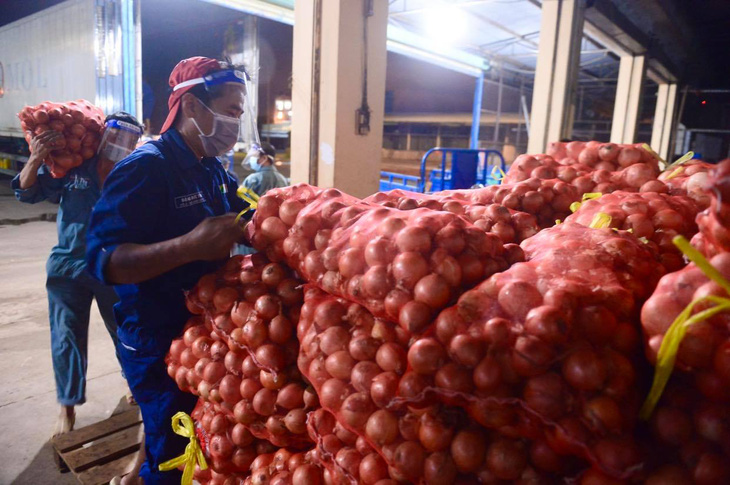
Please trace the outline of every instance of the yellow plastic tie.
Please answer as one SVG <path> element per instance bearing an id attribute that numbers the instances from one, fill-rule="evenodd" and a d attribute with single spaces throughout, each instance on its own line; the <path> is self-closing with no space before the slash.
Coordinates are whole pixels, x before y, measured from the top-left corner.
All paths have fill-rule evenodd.
<path id="1" fill-rule="evenodd" d="M 192 419 L 186 412 L 179 412 L 172 417 L 172 427 L 174 432 L 179 435 L 190 439 L 184 453 L 177 457 L 160 464 L 159 471 L 169 471 L 184 465 L 181 485 L 192 485 L 193 481 L 193 473 L 197 464 L 202 470 L 206 470 L 208 466 L 204 455 L 196 436 Z"/>
<path id="2" fill-rule="evenodd" d="M 606 213 L 600 212 L 595 214 L 589 226 L 591 228 L 596 229 L 600 229 L 609 227 L 612 221 L 612 217 Z"/>
<path id="3" fill-rule="evenodd" d="M 570 205 L 570 209 L 573 213 L 577 211 L 581 207 L 582 203 L 588 200 L 594 200 L 600 198 L 603 194 L 600 192 L 596 192 L 594 193 L 584 193 L 580 202 L 574 202 Z"/>
<path id="4" fill-rule="evenodd" d="M 247 213 L 248 213 L 251 208 L 252 207 L 247 207 L 239 213 L 236 217 L 234 221 L 234 225 L 239 226 L 240 226 L 240 221 L 243 216 Z"/>
<path id="5" fill-rule="evenodd" d="M 687 330 L 691 325 L 708 319 L 719 313 L 730 310 L 730 298 L 709 295 L 692 301 L 687 306 L 677 317 L 664 335 L 658 354 L 652 386 L 640 412 L 640 417 L 645 420 L 649 419 L 659 400 L 673 371 L 678 350 Z M 682 236 L 676 236 L 672 241 L 707 277 L 719 285 L 730 295 L 730 283 Z M 715 305 L 694 315 L 691 314 L 697 305 L 708 302 Z"/>
<path id="6" fill-rule="evenodd" d="M 492 171 L 491 174 L 494 179 L 501 182 L 506 176 L 506 174 L 502 168 L 500 166 L 496 165 L 497 166 L 494 166 Z"/>
<path id="7" fill-rule="evenodd" d="M 555 225 L 557 225 L 562 224 L 562 220 L 560 219 L 556 219 L 555 221 Z"/>
<path id="8" fill-rule="evenodd" d="M 667 162 L 654 151 L 648 144 L 645 143 L 641 145 L 643 149 L 651 153 L 654 157 L 658 159 L 661 164 L 660 168 L 663 170 L 668 166 Z"/>
<path id="9" fill-rule="evenodd" d="M 684 167 L 683 165 L 694 157 L 694 151 L 689 151 L 684 155 L 671 164 L 664 170 L 665 172 L 673 167 L 677 167 L 667 176 L 666 180 L 672 179 L 680 175 L 684 172 Z"/>
<path id="10" fill-rule="evenodd" d="M 256 209 L 260 198 L 255 192 L 248 188 L 243 186 L 240 186 L 237 191 L 238 197 L 249 203 L 250 206 L 254 209 Z"/>

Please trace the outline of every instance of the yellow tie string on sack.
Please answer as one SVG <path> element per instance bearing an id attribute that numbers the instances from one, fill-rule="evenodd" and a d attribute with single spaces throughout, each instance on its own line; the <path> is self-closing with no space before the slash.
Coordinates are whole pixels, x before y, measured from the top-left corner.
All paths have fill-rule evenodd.
<path id="1" fill-rule="evenodd" d="M 694 157 L 694 151 L 689 151 L 684 155 L 668 166 L 665 170 L 666 171 L 673 167 L 677 166 L 668 177 L 667 175 L 666 181 L 676 177 L 680 175 L 684 172 L 684 167 L 683 165 Z"/>
<path id="2" fill-rule="evenodd" d="M 501 185 L 502 180 L 506 177 L 506 173 L 504 171 L 500 166 L 497 165 L 493 167 L 491 174 L 492 178 L 500 182 Z"/>
<path id="3" fill-rule="evenodd" d="M 640 417 L 645 420 L 649 419 L 659 401 L 673 370 L 678 350 L 687 330 L 691 325 L 708 319 L 721 312 L 730 311 L 730 298 L 710 295 L 693 300 L 677 317 L 664 335 L 658 354 L 652 386 L 640 412 Z M 708 278 L 716 283 L 730 295 L 730 283 L 682 236 L 676 236 L 672 241 Z M 703 303 L 710 303 L 715 305 L 692 316 L 693 309 Z"/>
<path id="4" fill-rule="evenodd" d="M 581 207 L 582 203 L 588 200 L 594 200 L 600 198 L 603 194 L 600 192 L 596 192 L 594 193 L 584 193 L 582 197 L 580 202 L 574 202 L 569 206 L 570 210 L 574 213 Z"/>
<path id="5" fill-rule="evenodd" d="M 184 466 L 181 485 L 192 485 L 195 466 L 198 465 L 203 471 L 208 468 L 205 457 L 196 436 L 192 419 L 186 412 L 177 412 L 172 419 L 172 428 L 175 433 L 179 435 L 191 439 L 183 454 L 159 465 L 159 471 L 167 471 L 175 469 L 180 466 Z"/>
<path id="6" fill-rule="evenodd" d="M 663 171 L 667 166 L 667 162 L 656 152 L 647 144 L 645 143 L 641 145 L 642 148 L 652 154 L 655 158 L 659 160 L 660 164 L 661 164 L 660 167 Z"/>
<path id="7" fill-rule="evenodd" d="M 608 228 L 612 221 L 612 217 L 605 213 L 600 212 L 595 214 L 589 226 L 590 228 L 597 229 Z"/>
<path id="8" fill-rule="evenodd" d="M 251 209 L 255 210 L 257 208 L 260 198 L 255 192 L 248 188 L 243 186 L 240 186 L 237 191 L 237 196 L 248 203 L 249 206 L 238 214 L 234 222 L 234 224 L 238 225 L 241 218 Z"/>

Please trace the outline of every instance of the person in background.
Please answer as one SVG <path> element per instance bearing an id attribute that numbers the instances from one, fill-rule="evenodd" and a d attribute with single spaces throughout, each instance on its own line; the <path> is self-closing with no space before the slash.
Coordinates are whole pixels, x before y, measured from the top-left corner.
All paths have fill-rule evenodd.
<path id="1" fill-rule="evenodd" d="M 261 145 L 261 150 L 249 154 L 242 164 L 255 172 L 246 177 L 241 185 L 247 189 L 252 191 L 260 197 L 273 188 L 285 187 L 289 185 L 287 178 L 282 175 L 276 168 L 274 164 L 276 160 L 276 149 L 269 143 L 263 142 Z"/>
<path id="2" fill-rule="evenodd" d="M 276 157 L 276 150 L 270 143 L 263 142 L 259 150 L 254 150 L 248 154 L 242 163 L 243 167 L 255 171 L 246 177 L 238 190 L 244 194 L 250 196 L 250 191 L 260 197 L 273 188 L 284 187 L 289 185 L 288 180 L 278 171 L 274 165 Z M 246 255 L 256 253 L 256 250 L 246 245 L 237 244 L 234 250 L 235 254 Z"/>
<path id="3" fill-rule="evenodd" d="M 87 160 L 81 165 L 72 169 L 63 178 L 53 178 L 48 167 L 43 162 L 63 135 L 52 130 L 33 136 L 30 143 L 32 153 L 22 171 L 12 180 L 11 185 L 19 201 L 27 203 L 36 203 L 46 200 L 59 205 L 57 219 L 58 243 L 52 250 L 46 265 L 47 277 L 46 288 L 48 293 L 52 359 L 58 400 L 61 410 L 53 432 L 53 436 L 72 430 L 75 422 L 75 406 L 85 403 L 88 335 L 91 303 L 95 299 L 104 323 L 116 347 L 117 337 L 113 306 L 119 300 L 113 288 L 96 281 L 87 273 L 85 258 L 87 229 L 90 215 L 101 194 L 103 184 L 115 164 L 133 150 L 142 132 L 142 125 L 132 116 L 122 111 L 106 117 L 104 133 L 96 156 Z"/>
<path id="4" fill-rule="evenodd" d="M 163 126 L 161 138 L 143 145 L 115 167 L 109 176 L 100 200 L 91 215 L 87 260 L 91 273 L 102 282 L 115 285 L 121 301 L 114 307 L 118 323 L 120 361 L 132 393 L 140 407 L 144 425 L 144 463 L 139 471 L 139 478 L 147 485 L 180 483 L 182 472 L 178 470 L 160 471 L 159 465 L 182 454 L 190 440 L 174 434 L 171 418 L 178 412 L 192 413 L 198 397 L 180 390 L 168 373 L 165 359 L 173 340 L 181 335 L 190 314 L 185 305 L 185 291 L 192 289 L 203 275 L 216 271 L 229 255 L 234 243 L 243 241 L 243 232 L 235 217 L 250 206 L 236 195 L 236 184 L 223 167 L 219 159 L 238 142 L 242 116 L 248 105 L 246 93 L 247 74 L 241 68 L 210 58 L 194 57 L 180 61 L 170 75 L 169 114 Z M 139 483 L 134 473 L 114 482 Z M 244 222 L 250 219 L 252 210 L 243 216 Z"/>

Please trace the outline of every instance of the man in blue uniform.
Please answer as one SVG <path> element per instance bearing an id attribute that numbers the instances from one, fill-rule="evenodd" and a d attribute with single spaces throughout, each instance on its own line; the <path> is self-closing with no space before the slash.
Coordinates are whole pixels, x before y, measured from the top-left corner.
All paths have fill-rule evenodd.
<path id="1" fill-rule="evenodd" d="M 181 61 L 173 70 L 169 80 L 172 91 L 168 103 L 170 110 L 159 140 L 145 144 L 116 166 L 106 182 L 102 196 L 92 215 L 88 241 L 87 259 L 91 272 L 101 281 L 114 285 L 121 301 L 115 306 L 118 328 L 120 360 L 131 390 L 141 409 L 144 424 L 146 460 L 139 474 L 146 484 L 179 484 L 181 477 L 180 471 L 159 472 L 159 464 L 182 454 L 188 441 L 172 433 L 171 418 L 178 411 L 191 412 L 197 400 L 195 396 L 181 391 L 167 374 L 164 359 L 174 338 L 180 336 L 189 314 L 184 303 L 184 291 L 193 287 L 200 277 L 217 269 L 244 234 L 234 219 L 249 206 L 236 196 L 236 185 L 217 158 L 229 151 L 238 140 L 241 118 L 246 107 L 245 73 L 225 63 L 201 56 Z"/>
<path id="2" fill-rule="evenodd" d="M 95 298 L 104 323 L 116 346 L 116 326 L 112 308 L 118 299 L 112 287 L 103 285 L 89 276 L 86 271 L 85 252 L 88 221 L 92 210 L 100 196 L 104 181 L 116 162 L 131 153 L 142 132 L 140 123 L 128 113 L 120 112 L 106 118 L 104 135 L 97 156 L 72 169 L 62 178 L 53 178 L 48 167 L 43 163 L 62 135 L 52 129 L 30 139 L 32 152 L 24 168 L 10 183 L 21 203 L 36 203 L 46 200 L 59 205 L 57 219 L 58 243 L 52 250 L 46 265 L 51 335 L 51 350 L 58 400 L 62 408 L 53 432 L 54 436 L 72 430 L 75 419 L 75 406 L 85 403 L 88 331 L 91 305 Z"/>

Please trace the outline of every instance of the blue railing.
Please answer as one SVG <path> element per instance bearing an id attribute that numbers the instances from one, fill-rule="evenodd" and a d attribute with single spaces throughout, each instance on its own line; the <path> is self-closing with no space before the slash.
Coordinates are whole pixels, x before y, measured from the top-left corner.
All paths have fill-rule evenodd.
<path id="1" fill-rule="evenodd" d="M 419 177 L 395 173 L 391 172 L 381 171 L 380 187 L 379 188 L 380 192 L 398 189 L 417 192 L 423 192 L 423 183 Z"/>
<path id="2" fill-rule="evenodd" d="M 495 171 L 502 173 L 506 170 L 506 165 L 502 154 L 496 150 L 478 149 L 434 148 L 426 152 L 421 161 L 420 177 L 412 176 L 390 172 L 381 172 L 380 189 L 382 191 L 397 189 L 419 192 L 433 192 L 445 190 L 469 188 L 476 184 L 489 185 L 499 184 L 499 179 L 492 176 Z M 440 152 L 441 156 L 440 168 L 431 169 L 426 179 L 426 166 L 427 160 L 432 154 Z"/>

